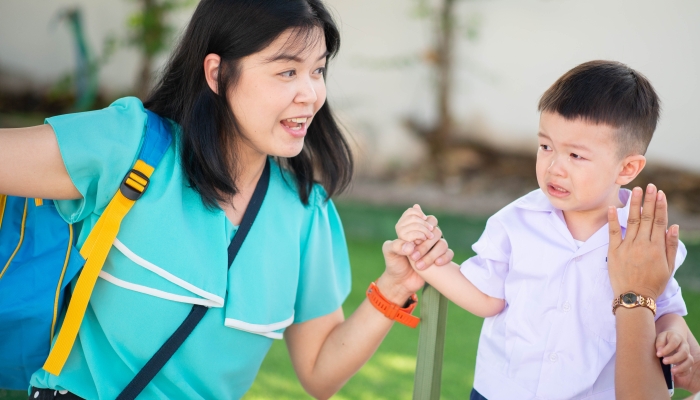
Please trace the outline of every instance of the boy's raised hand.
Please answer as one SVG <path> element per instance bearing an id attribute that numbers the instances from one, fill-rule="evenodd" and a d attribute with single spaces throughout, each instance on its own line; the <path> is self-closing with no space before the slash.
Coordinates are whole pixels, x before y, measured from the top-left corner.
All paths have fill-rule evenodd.
<path id="1" fill-rule="evenodd" d="M 417 204 L 405 211 L 397 223 L 395 227 L 399 242 L 401 242 L 401 250 L 412 262 L 419 271 L 433 264 L 440 266 L 449 263 L 452 259 L 454 253 L 449 249 L 444 250 L 441 246 L 430 251 L 435 238 L 440 239 L 442 234 L 439 228 L 437 219 L 433 216 L 429 216 L 425 215 L 419 205 Z"/>
<path id="2" fill-rule="evenodd" d="M 673 364 L 671 371 L 674 376 L 682 376 L 692 371 L 694 359 L 690 353 L 688 341 L 686 336 L 674 330 L 670 330 L 659 333 L 657 336 L 655 345 L 657 350 L 657 357 L 663 357 L 662 362 L 667 365 Z"/>

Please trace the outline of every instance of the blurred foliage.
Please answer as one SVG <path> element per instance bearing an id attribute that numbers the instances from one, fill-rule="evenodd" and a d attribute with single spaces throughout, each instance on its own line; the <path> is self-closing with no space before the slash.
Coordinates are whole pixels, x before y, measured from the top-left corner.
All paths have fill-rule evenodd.
<path id="1" fill-rule="evenodd" d="M 138 49 L 141 54 L 141 65 L 135 88 L 137 94 L 142 100 L 146 97 L 151 85 L 153 65 L 156 56 L 170 49 L 171 38 L 176 28 L 168 20 L 169 15 L 173 12 L 196 4 L 196 0 L 129 0 L 139 5 L 139 10 L 129 17 L 127 25 L 128 29 L 127 44 Z"/>

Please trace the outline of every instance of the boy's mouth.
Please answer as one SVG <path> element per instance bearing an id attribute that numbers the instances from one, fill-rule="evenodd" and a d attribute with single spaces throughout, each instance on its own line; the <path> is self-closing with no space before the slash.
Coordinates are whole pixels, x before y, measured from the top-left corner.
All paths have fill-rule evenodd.
<path id="1" fill-rule="evenodd" d="M 559 198 L 563 198 L 569 195 L 570 193 L 569 191 L 565 189 L 555 185 L 549 184 L 547 184 L 547 188 L 548 192 L 551 196 Z"/>

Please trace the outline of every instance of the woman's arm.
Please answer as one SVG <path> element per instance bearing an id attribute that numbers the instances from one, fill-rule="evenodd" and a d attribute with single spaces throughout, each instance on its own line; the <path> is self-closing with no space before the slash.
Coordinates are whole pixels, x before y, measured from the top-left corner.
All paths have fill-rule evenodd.
<path id="1" fill-rule="evenodd" d="M 608 268 L 611 284 L 615 296 L 631 291 L 656 300 L 663 291 L 673 272 L 678 244 L 678 226 L 673 226 L 667 231 L 667 202 L 663 192 L 658 192 L 653 185 L 649 185 L 644 203 L 643 212 L 639 213 L 642 202 L 642 189 L 634 188 L 631 201 L 626 234 L 623 241 L 620 226 L 615 208 L 611 207 L 608 212 L 610 240 L 608 255 Z M 615 377 L 617 399 L 655 399 L 668 398 L 668 393 L 655 346 L 656 329 L 652 312 L 644 307 L 628 309 L 619 306 L 616 312 L 617 346 Z"/>
<path id="2" fill-rule="evenodd" d="M 81 198 L 81 195 L 72 182 L 64 165 L 59 149 L 55 133 L 49 124 L 26 128 L 12 129 L 0 129 L 0 193 L 10 195 L 34 198 L 69 199 Z"/>
<path id="3" fill-rule="evenodd" d="M 327 399 L 340 389 L 343 385 L 374 353 L 394 323 L 376 309 L 366 298 L 350 317 L 344 320 L 342 309 L 338 309 L 333 313 L 288 327 L 285 332 L 285 338 L 293 365 L 302 385 L 309 394 L 320 399 Z M 409 264 L 403 246 L 404 242 L 396 240 L 385 242 L 383 247 L 386 269 L 376 284 L 384 297 L 396 304 L 403 305 L 409 297 L 424 285 L 424 281 L 416 274 Z M 436 259 L 442 259 L 437 265 L 448 263 L 452 260 L 453 252 L 447 248 L 447 243 L 441 237 L 440 229 L 435 227 L 435 238 L 424 242 L 414 250 L 411 246 L 411 252 L 419 251 L 426 265 L 433 265 Z"/>

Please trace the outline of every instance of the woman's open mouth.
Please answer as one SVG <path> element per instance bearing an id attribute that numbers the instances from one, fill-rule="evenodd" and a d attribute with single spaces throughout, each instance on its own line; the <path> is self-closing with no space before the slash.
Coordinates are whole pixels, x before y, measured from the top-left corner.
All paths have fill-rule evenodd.
<path id="1" fill-rule="evenodd" d="M 302 117 L 300 118 L 295 118 L 285 119 L 280 122 L 284 129 L 294 137 L 302 137 L 306 134 L 309 118 Z"/>

